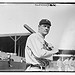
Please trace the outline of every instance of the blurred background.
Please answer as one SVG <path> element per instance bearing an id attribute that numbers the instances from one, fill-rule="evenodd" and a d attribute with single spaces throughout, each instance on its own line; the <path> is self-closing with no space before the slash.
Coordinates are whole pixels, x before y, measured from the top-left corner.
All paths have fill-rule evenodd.
<path id="1" fill-rule="evenodd" d="M 0 34 L 5 34 L 20 33 L 25 33 L 29 32 L 22 26 L 25 24 L 26 24 L 30 27 L 37 32 L 37 30 L 39 22 L 42 18 L 46 18 L 50 20 L 52 25 L 50 31 L 50 32 L 46 38 L 47 41 L 53 44 L 53 46 L 57 49 L 68 49 L 72 50 L 73 49 L 74 51 L 75 47 L 75 24 L 74 26 L 75 22 L 75 4 L 56 4 L 56 6 L 38 6 L 34 4 L 10 4 L 4 3 L 6 4 L 0 4 Z"/>

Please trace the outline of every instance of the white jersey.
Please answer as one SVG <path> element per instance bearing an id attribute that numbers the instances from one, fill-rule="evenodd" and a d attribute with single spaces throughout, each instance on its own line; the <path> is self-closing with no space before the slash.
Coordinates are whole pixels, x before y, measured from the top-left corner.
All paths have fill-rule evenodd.
<path id="1" fill-rule="evenodd" d="M 26 63 L 35 64 L 39 64 L 39 62 L 34 58 L 36 57 L 40 58 L 41 57 L 46 59 L 50 59 L 52 55 L 52 54 L 57 53 L 53 50 L 49 51 L 50 50 L 46 50 L 45 46 L 44 48 L 45 44 L 44 46 L 45 41 L 44 43 L 44 37 L 39 33 L 34 33 L 30 35 L 27 40 L 25 49 L 25 53 Z M 53 47 L 52 44 L 51 47 Z M 50 46 L 50 45 L 49 44 L 49 46 Z"/>

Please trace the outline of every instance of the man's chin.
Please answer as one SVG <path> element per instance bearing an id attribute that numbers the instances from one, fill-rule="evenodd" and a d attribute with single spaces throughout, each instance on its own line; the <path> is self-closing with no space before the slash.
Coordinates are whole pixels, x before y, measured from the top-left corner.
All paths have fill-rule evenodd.
<path id="1" fill-rule="evenodd" d="M 49 33 L 44 33 L 46 35 Z"/>

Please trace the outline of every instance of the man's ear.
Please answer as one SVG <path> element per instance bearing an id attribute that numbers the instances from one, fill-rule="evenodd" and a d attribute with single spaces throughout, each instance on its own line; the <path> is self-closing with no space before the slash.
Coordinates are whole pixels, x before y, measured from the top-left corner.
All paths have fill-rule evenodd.
<path id="1" fill-rule="evenodd" d="M 40 27 L 40 25 L 37 26 Z"/>
<path id="2" fill-rule="evenodd" d="M 40 30 L 40 25 L 38 25 L 38 30 Z"/>

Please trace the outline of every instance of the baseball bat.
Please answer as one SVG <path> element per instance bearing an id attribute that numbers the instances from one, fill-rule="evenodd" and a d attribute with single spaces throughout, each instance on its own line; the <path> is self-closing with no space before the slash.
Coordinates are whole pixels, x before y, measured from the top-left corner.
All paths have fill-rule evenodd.
<path id="1" fill-rule="evenodd" d="M 37 33 L 35 31 L 26 24 L 24 24 L 24 27 L 31 33 Z"/>

